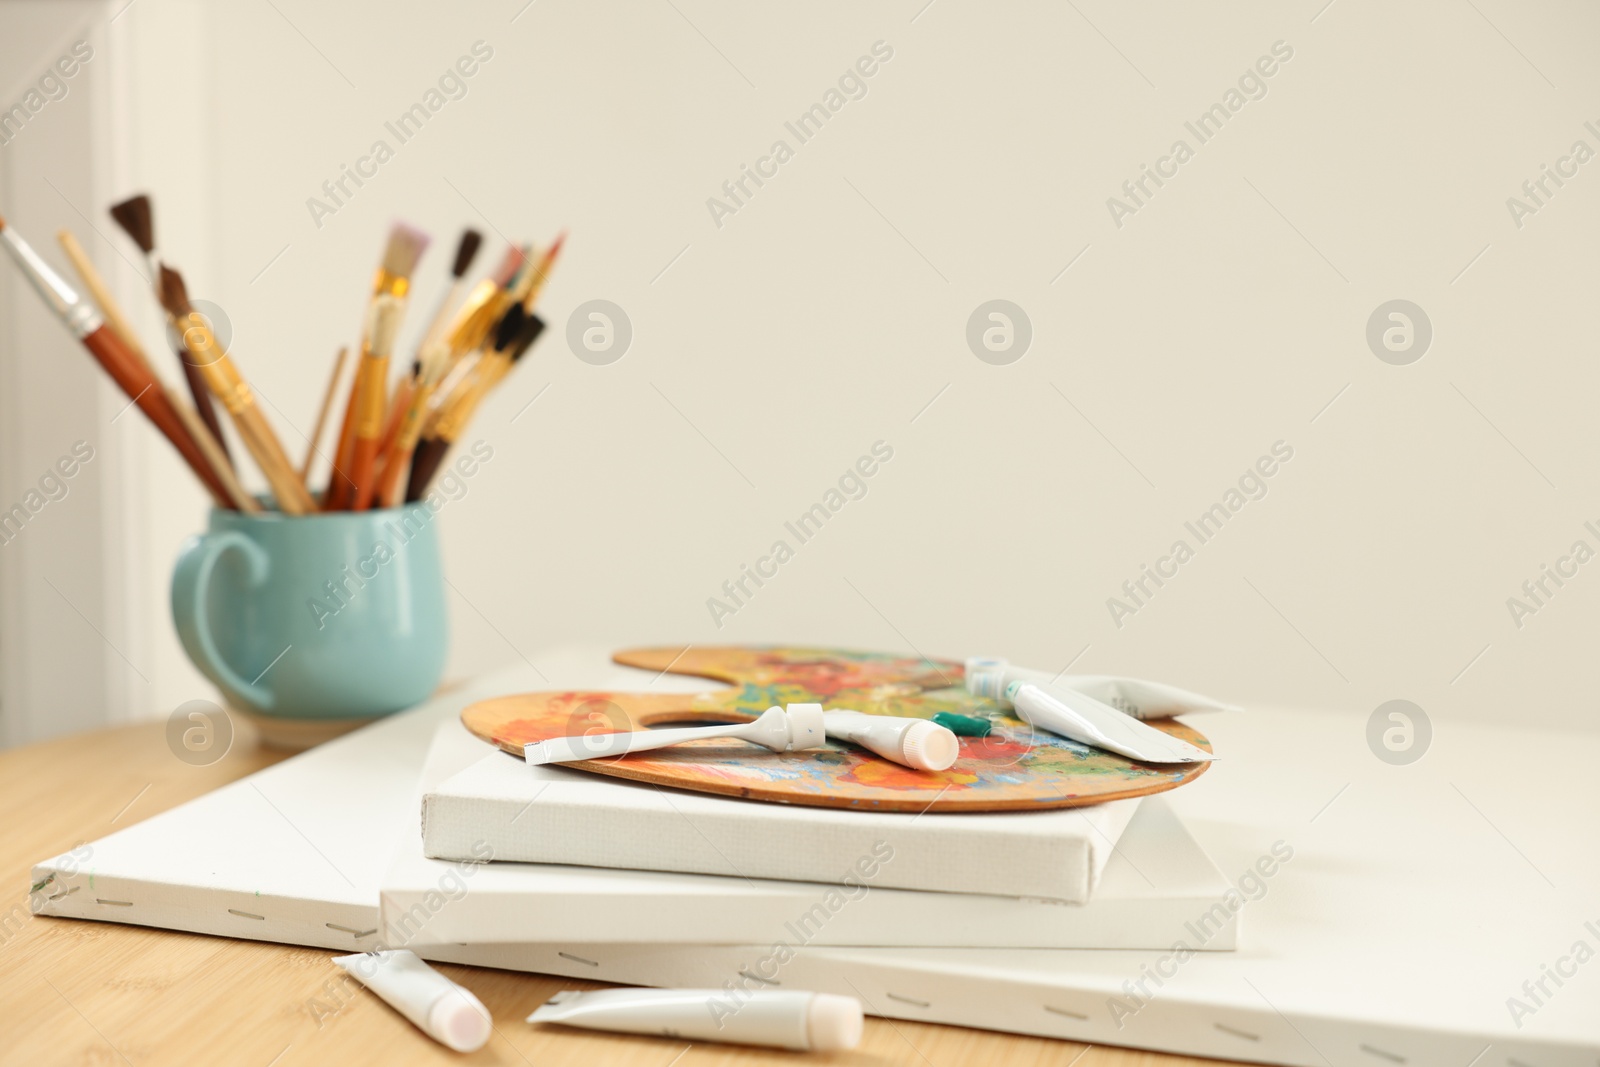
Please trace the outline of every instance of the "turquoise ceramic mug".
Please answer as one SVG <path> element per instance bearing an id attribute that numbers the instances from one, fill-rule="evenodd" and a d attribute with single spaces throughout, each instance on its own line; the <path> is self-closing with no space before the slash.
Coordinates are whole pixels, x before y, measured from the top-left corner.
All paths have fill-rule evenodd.
<path id="1" fill-rule="evenodd" d="M 172 613 L 181 642 L 190 659 L 240 711 L 277 720 L 364 720 L 410 707 L 431 695 L 444 671 L 448 634 L 435 516 L 425 501 L 399 508 L 290 517 L 271 510 L 256 514 L 213 509 L 207 532 L 190 539 L 181 550 L 172 579 Z"/>

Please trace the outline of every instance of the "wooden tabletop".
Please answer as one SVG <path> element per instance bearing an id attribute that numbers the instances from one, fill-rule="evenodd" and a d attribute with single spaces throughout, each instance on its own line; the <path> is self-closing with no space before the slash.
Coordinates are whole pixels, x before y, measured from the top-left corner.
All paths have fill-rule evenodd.
<path id="1" fill-rule="evenodd" d="M 318 1063 L 616 1065 L 623 1067 L 697 1067 L 800 1063 L 934 1067 L 980 1063 L 1078 1065 L 1082 1067 L 1204 1067 L 1200 1060 L 912 1022 L 869 1018 L 861 1047 L 845 1054 L 799 1054 L 528 1025 L 525 1017 L 559 988 L 600 988 L 576 980 L 449 965 L 439 968 L 478 995 L 494 1015 L 496 1035 L 479 1053 L 462 1057 L 433 1042 L 366 990 L 344 994 L 327 950 L 219 938 L 114 924 L 32 916 L 27 902 L 32 864 L 135 823 L 285 758 L 243 733 L 225 758 L 202 768 L 171 759 L 160 722 L 89 733 L 0 753 L 0 808 L 9 820 L 0 847 L 0 947 L 0 1054 L 7 1062 L 127 1065 L 200 1063 L 271 1067 Z"/>

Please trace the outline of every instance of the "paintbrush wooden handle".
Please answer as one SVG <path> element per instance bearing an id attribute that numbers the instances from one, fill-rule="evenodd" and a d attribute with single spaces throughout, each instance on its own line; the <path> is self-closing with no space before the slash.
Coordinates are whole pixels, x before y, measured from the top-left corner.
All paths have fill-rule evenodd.
<path id="1" fill-rule="evenodd" d="M 451 442 L 440 438 L 430 438 L 422 441 L 416 449 L 413 461 L 405 501 L 409 503 L 420 500 L 426 492 L 445 455 L 449 450 Z"/>
<path id="2" fill-rule="evenodd" d="M 137 339 L 137 335 L 79 241 L 70 231 L 62 230 L 57 235 L 59 243 L 93 301 L 99 308 L 108 325 L 129 350 L 130 354 L 148 370 L 149 363 Z"/>
<path id="3" fill-rule="evenodd" d="M 379 441 L 376 437 L 364 437 L 358 436 L 354 442 L 351 477 L 355 487 L 355 493 L 349 509 L 356 511 L 365 510 L 371 505 L 376 487 L 376 474 L 375 470 Z"/>
<path id="4" fill-rule="evenodd" d="M 84 345 L 119 386 L 140 408 L 175 447 L 220 506 L 230 507 L 226 491 L 196 442 L 186 429 L 164 390 L 143 361 L 139 360 L 108 326 L 103 324 L 82 338 Z"/>
<path id="5" fill-rule="evenodd" d="M 223 451 L 219 443 L 201 417 L 182 397 L 171 390 L 167 390 L 169 402 L 208 460 L 226 491 L 229 500 L 234 508 L 247 513 L 258 513 L 263 510 L 258 502 L 248 494 L 238 480 L 230 459 Z"/>
<path id="6" fill-rule="evenodd" d="M 313 433 L 309 439 L 305 458 L 299 473 L 302 481 L 310 488 L 311 468 L 317 455 L 327 421 L 336 393 L 338 384 L 349 349 L 342 346 L 338 352 L 333 370 L 318 414 Z"/>
<path id="7" fill-rule="evenodd" d="M 371 503 L 376 481 L 375 462 L 384 428 L 386 413 L 386 395 L 389 361 L 387 355 L 363 355 L 363 373 L 355 413 L 355 435 L 349 477 L 354 486 L 350 506 L 352 510 L 365 510 Z"/>
<path id="8" fill-rule="evenodd" d="M 316 504 L 295 472 L 278 439 L 258 407 L 252 403 L 230 413 L 248 448 L 262 470 L 272 488 L 280 509 L 288 515 L 303 515 L 316 511 Z"/>
<path id="9" fill-rule="evenodd" d="M 377 494 L 379 507 L 396 507 L 402 502 L 402 481 L 408 473 L 416 446 L 420 438 L 433 389 L 425 380 L 414 389 L 404 420 L 397 431 L 393 445 L 387 452 Z"/>
<path id="10" fill-rule="evenodd" d="M 223 455 L 231 462 L 231 455 L 210 393 L 205 384 L 204 378 L 199 369 L 191 362 L 185 350 L 178 350 L 176 354 L 197 413 L 215 440 Z"/>
<path id="11" fill-rule="evenodd" d="M 316 510 L 315 503 L 293 469 L 277 438 L 252 398 L 252 402 L 230 412 L 250 451 L 271 486 L 280 510 L 289 515 L 303 515 Z"/>
<path id="12" fill-rule="evenodd" d="M 354 498 L 354 483 L 349 475 L 352 469 L 355 439 L 357 406 L 362 387 L 362 379 L 366 371 L 366 361 L 358 357 L 334 458 L 323 505 L 324 510 L 346 510 Z"/>
<path id="13" fill-rule="evenodd" d="M 204 378 L 206 386 L 227 411 L 241 433 L 249 450 L 271 486 L 280 510 L 289 515 L 302 515 L 316 510 L 316 506 L 283 450 L 280 442 L 257 405 L 252 390 L 227 355 L 222 352 L 208 326 L 192 314 L 178 322 L 187 350 Z"/>
<path id="14" fill-rule="evenodd" d="M 378 442 L 373 476 L 365 485 L 354 506 L 354 510 L 364 510 L 370 506 L 379 508 L 390 507 L 397 503 L 393 498 L 398 487 L 399 471 L 394 460 L 399 452 L 404 451 L 403 463 L 409 462 L 414 439 L 409 443 L 403 440 L 405 427 L 412 421 L 414 399 L 420 389 L 408 378 L 398 388 L 383 432 Z"/>

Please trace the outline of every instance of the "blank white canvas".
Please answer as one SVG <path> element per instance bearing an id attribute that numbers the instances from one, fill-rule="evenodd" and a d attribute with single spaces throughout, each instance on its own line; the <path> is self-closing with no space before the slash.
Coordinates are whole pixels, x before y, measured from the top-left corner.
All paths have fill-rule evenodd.
<path id="1" fill-rule="evenodd" d="M 1309 1067 L 1405 1063 L 1422 1067 L 1594 1067 L 1600 1047 L 1600 960 L 1581 965 L 1517 1024 L 1507 1003 L 1582 942 L 1600 942 L 1586 924 L 1600 921 L 1600 856 L 1593 847 L 1594 788 L 1580 759 L 1589 739 L 1582 734 L 1457 725 L 1439 732 L 1423 761 L 1404 768 L 1382 763 L 1366 746 L 1365 717 L 1255 710 L 1205 723 L 1222 760 L 1199 781 L 1172 794 L 1171 803 L 1225 874 L 1236 881 L 1280 840 L 1295 850 L 1243 909 L 1244 935 L 1238 952 L 1199 954 L 1175 967 L 1157 951 L 804 948 L 777 970 L 774 981 L 793 987 L 853 992 L 880 1015 Z M 378 891 L 431 734 L 441 720 L 480 695 L 544 685 L 519 668 L 94 843 L 88 869 L 120 869 L 114 885 L 66 872 L 67 856 L 35 869 L 60 875 L 39 899 L 39 911 L 341 948 L 371 943 L 325 925 L 333 917 L 360 931 L 376 927 Z M 570 942 L 427 950 L 436 958 L 639 984 L 720 986 L 761 965 L 766 946 L 594 945 L 576 935 Z M 619 680 L 599 649 L 565 652 L 550 684 L 603 686 Z M 313 789 L 292 768 L 331 753 L 342 769 Z M 138 890 L 130 908 L 98 903 L 107 894 Z M 648 685 L 644 672 L 623 672 L 629 685 Z M 1174 971 L 1157 986 L 1145 975 L 1162 969 Z M 254 901 L 264 919 L 240 918 Z"/>
<path id="2" fill-rule="evenodd" d="M 1229 886 L 1162 799 L 1118 801 L 1105 873 L 1093 900 L 1083 905 L 1036 900 L 888 889 L 867 880 L 847 894 L 835 886 L 803 882 L 508 862 L 465 864 L 424 858 L 414 831 L 401 843 L 382 890 L 382 928 L 412 945 L 556 941 L 578 930 L 595 942 L 755 944 L 914 946 L 1161 948 L 1186 935 L 1184 928 Z M 423 770 L 419 792 L 432 790 L 467 762 L 468 770 L 488 768 L 501 780 L 526 771 L 533 781 L 549 782 L 538 770 L 499 753 L 481 756 L 484 746 L 455 721 L 440 725 Z M 1230 915 L 1208 927 L 1207 950 L 1235 948 L 1237 919 Z M 688 794 L 677 797 L 685 819 L 698 819 Z"/>

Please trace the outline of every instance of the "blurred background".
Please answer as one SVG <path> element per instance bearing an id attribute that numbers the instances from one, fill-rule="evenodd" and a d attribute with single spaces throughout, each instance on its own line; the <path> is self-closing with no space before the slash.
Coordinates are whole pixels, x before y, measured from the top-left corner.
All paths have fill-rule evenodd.
<path id="1" fill-rule="evenodd" d="M 1600 191 L 1600 74 L 1586 56 L 1600 29 L 1593 4 L 1477 1 L 972 5 L 951 0 L 761 6 L 691 0 L 585 5 L 564 0 L 324 5 L 302 0 L 4 0 L 0 29 L 0 212 L 60 267 L 54 232 L 74 229 L 156 350 L 164 345 L 140 258 L 105 209 L 139 190 L 154 195 L 159 245 L 232 332 L 232 350 L 294 459 L 303 456 L 335 348 L 356 343 L 371 272 L 394 219 L 431 231 L 417 306 L 432 306 L 463 224 L 487 235 L 480 275 L 510 242 L 571 234 L 542 303 L 551 328 L 471 428 L 493 454 L 441 513 L 457 678 L 575 640 L 610 645 L 780 641 L 958 656 L 989 653 L 1041 668 L 1154 677 L 1247 705 L 1361 712 L 1402 697 L 1425 708 L 1437 732 L 1464 718 L 1575 727 L 1597 721 L 1600 494 L 1593 411 L 1600 384 L 1592 317 Z M 0 268 L 0 512 L 14 507 L 81 441 L 93 458 L 0 546 L 0 738 L 6 745 L 168 712 L 216 693 L 184 659 L 170 621 L 167 583 L 181 542 L 204 527 L 207 500 L 181 463 L 8 267 Z M 385 160 L 335 199 L 326 189 L 383 141 Z M 733 585 L 782 539 L 792 554 L 761 584 Z M 861 495 L 839 478 L 877 447 L 880 461 Z M 830 517 L 803 542 L 785 526 L 820 502 Z M 404 142 L 388 126 L 420 102 L 428 120 Z"/>

